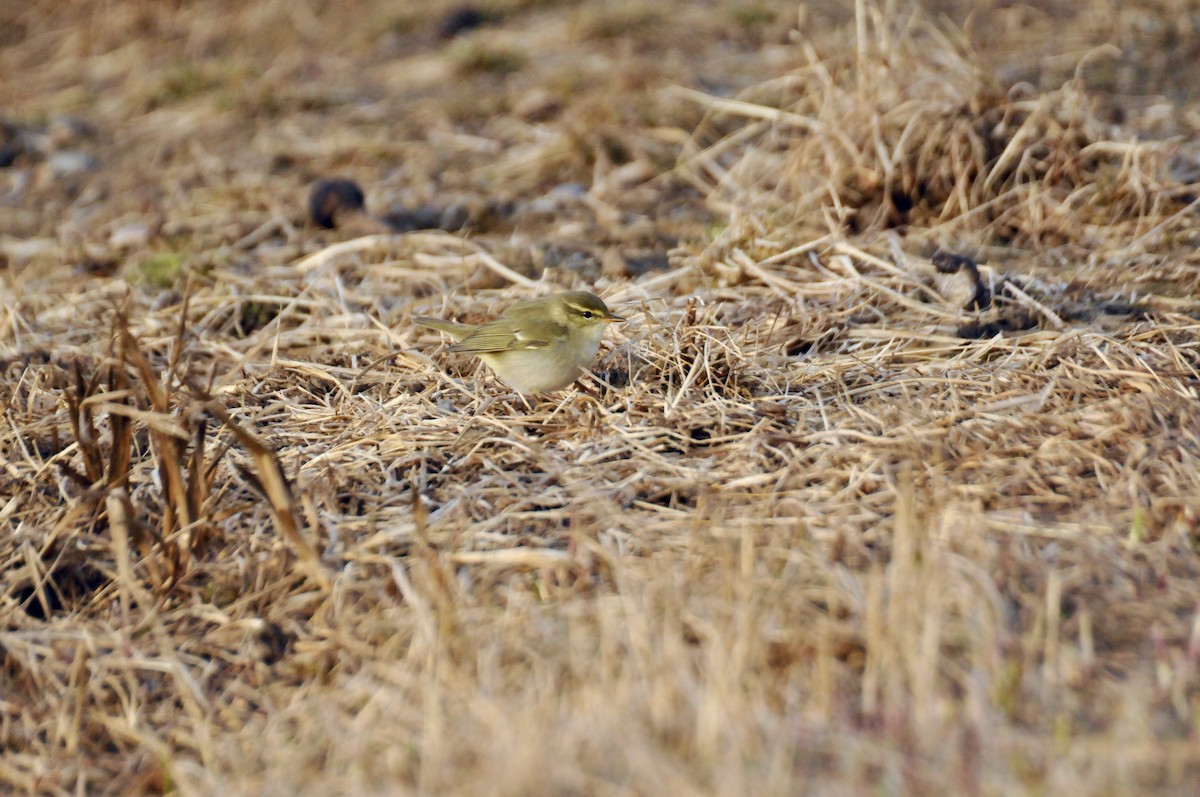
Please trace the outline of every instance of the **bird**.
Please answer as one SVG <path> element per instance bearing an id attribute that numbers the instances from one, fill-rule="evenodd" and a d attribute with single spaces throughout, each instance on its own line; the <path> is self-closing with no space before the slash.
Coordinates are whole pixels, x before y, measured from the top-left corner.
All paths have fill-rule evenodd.
<path id="1" fill-rule="evenodd" d="M 477 355 L 507 385 L 522 394 L 533 394 L 560 390 L 572 384 L 594 360 L 605 330 L 610 323 L 623 322 L 624 318 L 612 312 L 600 297 L 587 291 L 570 291 L 524 301 L 511 306 L 498 319 L 479 325 L 470 325 L 420 315 L 413 320 L 418 325 L 445 333 L 457 341 L 449 350 Z"/>

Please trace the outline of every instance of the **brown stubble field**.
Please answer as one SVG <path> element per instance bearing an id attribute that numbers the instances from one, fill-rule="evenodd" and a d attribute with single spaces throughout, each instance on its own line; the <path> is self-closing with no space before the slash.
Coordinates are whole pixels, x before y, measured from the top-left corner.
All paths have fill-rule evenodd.
<path id="1" fill-rule="evenodd" d="M 1200 789 L 1200 472 L 1196 234 L 1200 115 L 1189 73 L 1199 44 L 1200 3 L 784 3 L 492 0 L 453 20 L 449 3 L 33 2 L 0 9 L 0 686 L 0 792 L 44 794 L 451 795 L 1196 794 Z M 630 321 L 610 330 L 588 389 L 522 400 L 411 320 L 417 313 L 480 320 L 531 294 L 593 288 Z M 308 186 L 333 175 L 357 180 L 374 216 L 459 218 L 466 226 L 398 233 L 374 217 L 343 213 L 332 231 L 308 221 Z"/>

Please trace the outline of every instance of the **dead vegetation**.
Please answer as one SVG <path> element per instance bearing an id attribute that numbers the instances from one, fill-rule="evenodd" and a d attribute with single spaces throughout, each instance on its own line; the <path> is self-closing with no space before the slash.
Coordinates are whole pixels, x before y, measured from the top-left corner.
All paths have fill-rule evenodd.
<path id="1" fill-rule="evenodd" d="M 1193 794 L 1200 783 L 1200 614 L 1197 265 L 1189 227 L 1196 188 L 1180 165 L 1188 141 L 1139 141 L 1138 118 L 1102 121 L 1083 74 L 1057 89 L 1002 85 L 947 25 L 862 2 L 851 19 L 810 17 L 792 42 L 783 17 L 728 13 L 723 31 L 687 4 L 576 9 L 564 3 L 493 3 L 477 29 L 461 32 L 416 8 L 354 7 L 380 34 L 306 4 L 179 9 L 124 3 L 97 17 L 69 5 L 43 24 L 29 12 L 2 63 L 27 70 L 47 52 L 58 59 L 26 85 L 2 81 L 24 113 L 5 203 L 0 331 L 0 668 L 0 784 L 26 793 L 339 794 Z M 571 390 L 526 403 L 410 324 L 415 313 L 486 316 L 528 293 L 582 283 L 628 318 L 600 354 L 592 396 Z M 428 202 L 449 193 L 506 207 L 468 233 L 328 234 L 303 225 L 309 179 L 337 173 L 360 180 L 372 204 Z M 708 44 L 743 42 L 748 67 L 648 47 L 672 25 Z M 110 76 L 89 128 L 32 117 L 75 109 L 83 73 Z M 451 106 L 472 90 L 500 99 L 490 120 Z M 151 43 L 175 36 L 197 64 L 157 62 Z M 669 268 L 633 273 L 630 260 L 671 245 Z M 295 46 L 304 39 L 356 45 L 304 61 Z M 94 153 L 95 171 L 65 174 L 62 151 Z M 607 71 L 594 95 L 576 98 L 563 86 Z M 427 93 L 450 74 L 465 81 L 448 100 Z M 537 89 L 536 125 L 510 111 Z M 730 67 L 719 92 L 691 77 Z M 203 18 L 224 11 L 230 42 Z M 493 69 L 489 53 L 522 53 Z"/>

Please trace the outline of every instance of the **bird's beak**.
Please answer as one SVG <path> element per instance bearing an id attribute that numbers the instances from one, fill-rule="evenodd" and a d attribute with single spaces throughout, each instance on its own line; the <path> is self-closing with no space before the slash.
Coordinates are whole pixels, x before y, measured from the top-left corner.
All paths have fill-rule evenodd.
<path id="1" fill-rule="evenodd" d="M 619 322 L 623 322 L 626 320 L 625 318 L 610 312 L 603 320 L 610 323 Z"/>

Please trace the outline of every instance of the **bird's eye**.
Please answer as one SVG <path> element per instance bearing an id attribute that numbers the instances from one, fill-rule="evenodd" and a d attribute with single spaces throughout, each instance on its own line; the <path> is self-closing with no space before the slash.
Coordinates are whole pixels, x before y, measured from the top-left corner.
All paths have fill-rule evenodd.
<path id="1" fill-rule="evenodd" d="M 586 310 L 582 312 L 582 316 L 587 319 L 590 319 L 594 317 L 594 313 L 590 310 Z"/>

